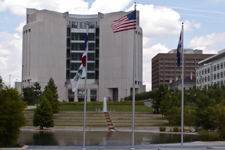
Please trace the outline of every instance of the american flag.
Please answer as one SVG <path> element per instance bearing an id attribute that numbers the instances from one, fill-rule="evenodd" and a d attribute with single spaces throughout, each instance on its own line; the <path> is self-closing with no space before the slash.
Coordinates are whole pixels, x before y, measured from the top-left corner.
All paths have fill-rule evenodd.
<path id="1" fill-rule="evenodd" d="M 135 29 L 136 29 L 136 10 L 132 12 L 127 15 L 124 16 L 117 20 L 113 21 L 113 23 L 111 25 L 112 28 L 114 33 L 128 30 Z"/>

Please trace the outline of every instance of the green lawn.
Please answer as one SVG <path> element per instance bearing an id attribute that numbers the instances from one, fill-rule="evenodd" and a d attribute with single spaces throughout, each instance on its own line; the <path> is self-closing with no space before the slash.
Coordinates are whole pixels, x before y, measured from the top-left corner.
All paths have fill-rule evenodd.
<path id="1" fill-rule="evenodd" d="M 111 108 L 111 111 L 115 110 L 116 111 L 132 111 L 132 105 L 108 105 L 107 108 L 108 106 L 108 110 L 109 112 Z M 60 105 L 60 111 L 83 111 L 83 105 Z M 142 105 L 136 105 L 135 107 L 135 111 L 140 112 L 151 112 L 154 110 L 150 107 L 149 107 Z M 100 109 L 102 112 L 103 108 L 103 105 L 86 105 L 86 110 L 89 111 L 96 111 L 96 109 Z"/>

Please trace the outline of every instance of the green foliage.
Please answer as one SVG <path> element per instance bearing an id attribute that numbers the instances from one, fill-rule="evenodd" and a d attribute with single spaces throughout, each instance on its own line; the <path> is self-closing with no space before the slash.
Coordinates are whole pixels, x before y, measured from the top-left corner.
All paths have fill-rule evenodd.
<path id="1" fill-rule="evenodd" d="M 53 94 L 53 96 L 57 101 L 58 99 L 58 92 L 57 87 L 54 82 L 53 78 L 51 77 L 48 82 L 48 83 L 45 87 L 44 91 L 46 91 L 48 87 L 49 88 L 50 88 Z"/>
<path id="2" fill-rule="evenodd" d="M 210 131 L 202 130 L 199 132 L 199 140 L 202 141 L 217 141 L 219 139 L 219 135 L 218 132 L 211 131 L 210 133 Z"/>
<path id="3" fill-rule="evenodd" d="M 167 92 L 167 90 L 162 83 L 159 87 L 159 90 L 156 90 L 154 93 L 154 97 L 152 101 L 152 107 L 156 109 L 159 109 L 160 107 L 161 102 L 163 101 L 164 97 Z"/>
<path id="4" fill-rule="evenodd" d="M 53 97 L 53 93 L 50 88 L 47 87 L 47 88 L 43 94 L 48 100 L 52 108 L 53 112 L 53 113 L 57 113 L 59 110 L 59 101 Z"/>
<path id="5" fill-rule="evenodd" d="M 174 125 L 179 126 L 181 125 L 181 108 L 179 107 L 173 106 L 175 107 L 173 107 L 167 111 L 166 115 L 165 116 L 165 117 L 168 121 Z"/>
<path id="6" fill-rule="evenodd" d="M 42 93 L 40 84 L 37 82 L 35 82 L 33 88 L 34 93 L 35 97 L 35 100 L 38 101 L 40 100 L 40 97 Z"/>
<path id="7" fill-rule="evenodd" d="M 47 128 L 52 127 L 54 126 L 53 113 L 51 105 L 48 100 L 43 94 L 41 97 L 41 101 L 40 106 L 38 106 L 34 113 L 33 124 L 34 127 L 38 127 L 39 125 L 40 129 L 43 129 L 45 127 Z"/>
<path id="8" fill-rule="evenodd" d="M 179 131 L 178 127 L 173 127 L 173 132 L 178 132 Z"/>
<path id="9" fill-rule="evenodd" d="M 126 101 L 124 102 L 107 102 L 107 105 L 132 105 L 132 101 Z M 60 102 L 60 105 L 84 105 L 84 102 Z M 87 102 L 86 105 L 103 105 L 103 102 Z M 143 102 L 137 101 L 139 102 L 135 102 L 135 105 L 144 105 L 144 102 Z"/>
<path id="10" fill-rule="evenodd" d="M 218 108 L 218 109 L 216 117 L 216 126 L 218 130 L 220 137 L 220 139 L 224 139 L 223 138 L 225 134 L 225 107 L 222 107 Z"/>
<path id="11" fill-rule="evenodd" d="M 33 105 L 34 103 L 35 97 L 36 99 L 35 95 L 34 88 L 33 86 L 29 87 L 24 87 L 23 90 L 23 101 L 24 101 L 29 105 Z"/>
<path id="12" fill-rule="evenodd" d="M 1 76 L 0 78 L 0 124 L 0 147 L 10 146 L 14 144 L 19 136 L 20 128 L 25 125 L 26 121 L 26 120 L 23 113 L 24 107 L 25 107 L 23 103 L 20 99 L 21 97 L 16 89 L 6 87 L 2 82 Z"/>
<path id="13" fill-rule="evenodd" d="M 165 132 L 166 131 L 166 127 L 162 126 L 160 126 L 159 129 L 160 132 Z"/>
<path id="14" fill-rule="evenodd" d="M 194 118 L 195 120 L 194 111 L 195 111 L 193 107 L 187 106 L 185 106 L 184 109 L 184 125 L 188 126 L 189 127 L 189 131 L 190 131 L 190 127 L 194 125 Z"/>

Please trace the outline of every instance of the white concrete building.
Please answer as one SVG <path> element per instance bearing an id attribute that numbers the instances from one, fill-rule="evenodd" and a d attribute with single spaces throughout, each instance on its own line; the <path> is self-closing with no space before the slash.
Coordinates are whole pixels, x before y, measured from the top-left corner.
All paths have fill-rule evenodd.
<path id="1" fill-rule="evenodd" d="M 211 86 L 217 85 L 218 86 L 224 85 L 225 79 L 224 75 L 225 73 L 225 67 L 224 69 L 225 63 L 225 49 L 224 49 L 220 51 L 219 50 L 218 54 L 212 56 L 199 62 L 199 64 L 203 64 L 205 65 L 201 67 L 196 69 L 196 87 L 201 89 L 205 87 L 207 89 Z"/>
<path id="2" fill-rule="evenodd" d="M 58 88 L 59 100 L 62 101 L 84 101 L 84 80 L 81 80 L 78 90 L 72 93 L 70 79 L 74 77 L 81 63 L 81 57 L 84 50 L 84 41 L 88 19 L 89 25 L 89 29 L 88 33 L 89 39 L 89 51 L 87 57 L 87 101 L 103 101 L 104 96 L 118 102 L 124 97 L 132 94 L 133 62 L 133 52 L 134 30 L 131 30 L 117 33 L 113 33 L 111 27 L 111 23 L 115 20 L 129 13 L 130 12 L 117 12 L 106 14 L 99 13 L 96 15 L 76 15 L 67 13 L 61 13 L 45 10 L 27 9 L 27 22 L 23 29 L 23 40 L 22 83 L 16 83 L 16 87 L 20 92 L 22 87 L 30 86 L 35 82 L 39 82 L 43 90 L 51 76 L 53 78 Z M 137 94 L 146 91 L 142 81 L 142 54 L 142 30 L 139 26 L 139 13 L 137 10 L 136 49 L 136 59 L 135 90 Z M 64 86 L 66 81 L 67 87 Z"/>

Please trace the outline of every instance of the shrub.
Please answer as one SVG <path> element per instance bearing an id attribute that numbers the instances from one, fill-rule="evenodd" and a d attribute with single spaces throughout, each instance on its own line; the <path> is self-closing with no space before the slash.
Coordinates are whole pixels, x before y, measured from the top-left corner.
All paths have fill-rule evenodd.
<path id="1" fill-rule="evenodd" d="M 159 128 L 160 132 L 165 132 L 166 131 L 166 127 L 160 126 Z"/>
<path id="2" fill-rule="evenodd" d="M 202 141 L 215 141 L 219 140 L 219 133 L 218 132 L 210 131 L 202 130 L 198 132 L 199 134 L 199 140 Z"/>
<path id="3" fill-rule="evenodd" d="M 173 127 L 173 132 L 178 132 L 178 127 Z"/>

